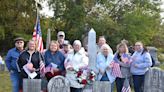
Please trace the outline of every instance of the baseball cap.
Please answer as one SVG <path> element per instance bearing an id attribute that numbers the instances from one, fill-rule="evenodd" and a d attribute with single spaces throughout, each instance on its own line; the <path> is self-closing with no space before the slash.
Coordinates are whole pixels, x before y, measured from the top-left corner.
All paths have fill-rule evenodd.
<path id="1" fill-rule="evenodd" d="M 71 43 L 67 40 L 65 40 L 63 44 L 65 46 L 69 45 Z"/>
<path id="2" fill-rule="evenodd" d="M 58 36 L 64 36 L 65 38 L 65 33 L 63 31 L 59 31 L 57 35 Z"/>
<path id="3" fill-rule="evenodd" d="M 14 39 L 14 42 L 19 41 L 25 41 L 24 38 L 20 37 L 18 37 Z"/>

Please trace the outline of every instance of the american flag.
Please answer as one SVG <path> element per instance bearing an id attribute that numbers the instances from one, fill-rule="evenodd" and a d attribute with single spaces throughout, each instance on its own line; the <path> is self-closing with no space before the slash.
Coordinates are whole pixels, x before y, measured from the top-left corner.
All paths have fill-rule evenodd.
<path id="1" fill-rule="evenodd" d="M 122 92 L 131 92 L 131 90 L 128 79 L 126 78 L 124 82 L 123 89 L 122 87 Z"/>
<path id="2" fill-rule="evenodd" d="M 112 62 L 111 65 L 113 66 L 112 70 L 112 74 L 113 76 L 121 78 L 122 76 L 120 68 L 120 65 L 118 63 Z"/>
<path id="3" fill-rule="evenodd" d="M 42 58 L 40 57 L 42 57 L 40 53 L 39 55 L 40 63 L 39 62 L 40 66 L 40 72 L 41 76 L 44 76 L 46 70 L 45 69 L 45 65 Z"/>
<path id="4" fill-rule="evenodd" d="M 36 41 L 37 46 L 37 50 L 41 52 L 43 52 L 44 48 L 43 50 L 43 45 L 42 36 L 40 24 L 40 19 L 38 15 L 37 17 L 36 24 L 35 25 L 33 34 L 33 38 L 31 38 L 35 41 Z"/>

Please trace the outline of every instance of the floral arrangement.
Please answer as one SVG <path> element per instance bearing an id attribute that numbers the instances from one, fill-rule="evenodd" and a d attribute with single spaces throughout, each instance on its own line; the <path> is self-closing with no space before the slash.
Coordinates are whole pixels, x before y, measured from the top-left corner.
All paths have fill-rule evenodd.
<path id="1" fill-rule="evenodd" d="M 96 75 L 94 71 L 90 69 L 86 68 L 85 69 L 81 69 L 76 71 L 77 79 L 77 80 L 79 83 L 84 85 L 91 84 L 95 81 Z"/>

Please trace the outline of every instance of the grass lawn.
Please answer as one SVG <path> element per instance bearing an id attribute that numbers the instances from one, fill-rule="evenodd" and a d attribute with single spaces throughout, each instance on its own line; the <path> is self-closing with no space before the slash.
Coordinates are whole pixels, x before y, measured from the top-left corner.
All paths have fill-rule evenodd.
<path id="1" fill-rule="evenodd" d="M 11 92 L 11 84 L 10 77 L 8 72 L 4 72 L 0 71 L 0 92 Z"/>

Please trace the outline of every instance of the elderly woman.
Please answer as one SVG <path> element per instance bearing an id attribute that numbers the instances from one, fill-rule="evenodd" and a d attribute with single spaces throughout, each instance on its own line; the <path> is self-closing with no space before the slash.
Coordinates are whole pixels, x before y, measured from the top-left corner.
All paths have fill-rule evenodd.
<path id="1" fill-rule="evenodd" d="M 81 44 L 82 43 L 78 40 L 75 40 L 73 44 L 73 48 L 74 50 L 68 54 L 68 55 L 65 61 L 66 74 L 66 78 L 69 80 L 71 88 L 71 92 L 82 92 L 82 88 L 85 86 L 79 83 L 78 82 L 76 76 L 78 76 L 74 73 L 77 72 L 74 70 L 78 70 L 87 66 L 88 64 L 88 58 L 85 53 L 84 49 L 82 49 Z"/>
<path id="2" fill-rule="evenodd" d="M 114 86 L 115 77 L 111 75 L 111 66 L 110 65 L 113 59 L 113 55 L 112 52 L 109 51 L 111 51 L 109 45 L 106 44 L 102 45 L 101 50 L 101 51 L 102 52 L 98 53 L 97 57 L 96 66 L 99 72 L 98 71 L 98 75 L 97 78 L 98 76 L 98 81 L 109 81 L 112 85 L 112 90 L 108 92 L 114 91 L 113 90 Z"/>
<path id="3" fill-rule="evenodd" d="M 63 54 L 59 51 L 59 45 L 57 41 L 51 41 L 49 47 L 49 49 L 45 52 L 44 57 L 45 61 L 46 71 L 47 73 L 45 74 L 47 79 L 49 80 L 53 77 L 59 75 L 60 75 L 64 76 L 65 72 L 64 63 L 65 58 Z"/>
<path id="4" fill-rule="evenodd" d="M 133 76 L 133 78 L 134 88 L 135 92 L 143 92 L 143 86 L 144 82 L 145 74 L 151 66 L 152 64 L 152 62 L 151 57 L 146 48 L 145 49 L 142 42 L 136 42 L 135 45 L 135 51 L 133 55 L 132 56 L 132 60 L 131 69 L 130 69 Z"/>
<path id="5" fill-rule="evenodd" d="M 117 92 L 122 92 L 122 88 L 126 77 L 127 78 L 129 79 L 130 75 L 131 77 L 130 68 L 130 57 L 127 45 L 125 43 L 121 43 L 117 45 L 117 51 L 114 57 L 114 62 L 119 64 L 122 76 L 121 78 L 119 77 L 116 78 L 116 84 Z"/>
<path id="6" fill-rule="evenodd" d="M 44 67 L 43 58 L 41 54 L 41 53 L 36 50 L 36 42 L 34 40 L 30 40 L 28 43 L 27 50 L 26 50 L 20 54 L 19 58 L 17 62 L 18 66 L 19 69 L 18 69 L 20 73 L 21 79 L 27 78 L 36 79 L 40 79 L 42 73 L 44 73 Z M 29 74 L 31 73 L 35 73 L 35 76 L 30 76 Z"/>

